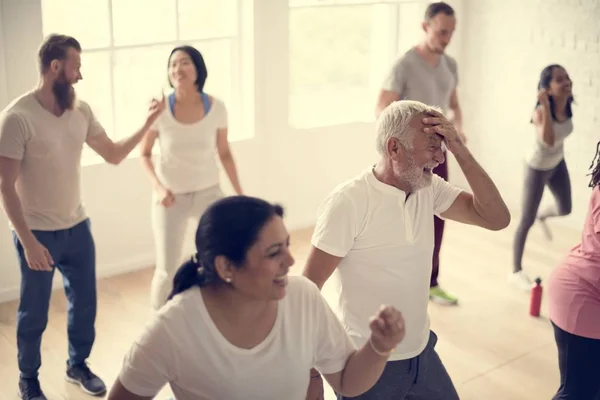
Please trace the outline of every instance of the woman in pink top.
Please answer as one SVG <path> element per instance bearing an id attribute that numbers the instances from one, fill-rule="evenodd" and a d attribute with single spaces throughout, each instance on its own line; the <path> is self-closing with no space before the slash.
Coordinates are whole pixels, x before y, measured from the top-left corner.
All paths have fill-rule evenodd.
<path id="1" fill-rule="evenodd" d="M 588 212 L 584 226 L 581 243 L 572 248 L 563 262 L 551 275 L 548 283 L 549 299 L 549 314 L 554 330 L 558 351 L 561 380 L 560 387 L 553 400 L 567 399 L 596 400 L 600 399 L 600 152 L 600 141 L 592 165 L 594 167 L 590 184 L 592 191 Z"/>

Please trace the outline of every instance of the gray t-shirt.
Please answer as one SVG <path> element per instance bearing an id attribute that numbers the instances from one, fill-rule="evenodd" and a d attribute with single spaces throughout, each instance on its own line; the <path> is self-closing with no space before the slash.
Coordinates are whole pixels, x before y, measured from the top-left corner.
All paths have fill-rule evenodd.
<path id="1" fill-rule="evenodd" d="M 450 97 L 458 83 L 457 62 L 452 58 L 444 53 L 440 59 L 440 63 L 435 67 L 429 64 L 420 57 L 415 48 L 412 48 L 401 57 L 394 63 L 390 72 L 383 83 L 382 89 L 399 93 L 401 100 L 412 100 L 419 101 L 428 105 L 440 107 L 446 113 L 449 108 Z"/>
<path id="2" fill-rule="evenodd" d="M 16 100 L 0 113 L 0 155 L 11 159 L 20 160 L 20 171 L 16 184 L 16 188 L 22 207 L 25 220 L 31 230 L 53 231 L 70 228 L 86 218 L 80 192 L 80 162 L 83 146 L 87 138 L 104 132 L 103 128 L 94 116 L 88 104 L 79 100 L 73 110 L 68 110 L 59 118 L 42 107 L 31 90 Z"/>

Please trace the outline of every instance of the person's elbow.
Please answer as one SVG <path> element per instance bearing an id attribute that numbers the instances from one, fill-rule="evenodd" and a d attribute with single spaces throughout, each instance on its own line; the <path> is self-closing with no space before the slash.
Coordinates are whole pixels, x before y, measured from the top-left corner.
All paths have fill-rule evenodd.
<path id="1" fill-rule="evenodd" d="M 486 225 L 485 227 L 489 230 L 494 231 L 498 231 L 502 230 L 506 228 L 510 225 L 511 220 L 511 216 L 510 212 L 505 204 L 503 203 L 501 211 L 499 211 L 495 217 L 487 221 Z"/>
<path id="2" fill-rule="evenodd" d="M 321 290 L 325 283 L 327 279 L 326 277 L 323 277 L 323 274 L 319 273 L 316 269 L 315 267 L 308 263 L 307 264 L 302 273 L 302 275 L 311 281 Z"/>
<path id="3" fill-rule="evenodd" d="M 118 144 L 114 144 L 109 147 L 103 157 L 105 161 L 109 164 L 114 165 L 119 165 L 126 159 L 128 155 L 121 146 L 117 145 Z"/>
<path id="4" fill-rule="evenodd" d="M 15 183 L 10 180 L 4 177 L 0 173 L 0 194 L 5 195 L 10 192 L 15 190 L 14 184 Z"/>
<path id="5" fill-rule="evenodd" d="M 488 224 L 487 229 L 493 231 L 500 231 L 505 229 L 509 226 L 511 221 L 510 214 L 506 217 L 500 218 L 499 219 Z"/>
<path id="6" fill-rule="evenodd" d="M 219 158 L 222 164 L 225 164 L 232 161 L 233 160 L 233 156 L 231 151 L 228 146 L 226 149 L 219 149 L 218 152 Z"/>
<path id="7" fill-rule="evenodd" d="M 11 170 L 3 170 L 5 171 L 0 170 L 0 194 L 3 196 L 14 194 L 16 194 L 16 186 L 17 176 L 19 174 Z"/>
<path id="8" fill-rule="evenodd" d="M 121 164 L 125 157 L 121 157 L 116 155 L 114 155 L 110 156 L 104 157 L 104 160 L 109 164 L 114 165 L 116 166 Z"/>
<path id="9" fill-rule="evenodd" d="M 548 138 L 543 138 L 542 140 L 542 144 L 545 148 L 549 149 L 553 147 L 554 147 L 554 138 L 552 137 Z"/>

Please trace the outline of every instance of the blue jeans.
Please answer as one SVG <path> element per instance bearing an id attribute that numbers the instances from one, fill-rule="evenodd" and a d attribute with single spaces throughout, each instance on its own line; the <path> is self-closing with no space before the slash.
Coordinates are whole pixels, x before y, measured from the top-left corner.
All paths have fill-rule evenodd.
<path id="1" fill-rule="evenodd" d="M 54 269 L 58 269 L 63 276 L 64 289 L 68 302 L 68 316 L 67 320 L 68 336 L 68 365 L 82 364 L 89 356 L 95 339 L 96 298 L 95 247 L 90 228 L 90 221 L 87 219 L 71 228 L 54 231 L 32 231 L 37 240 L 48 249 L 55 264 L 53 271 L 36 271 L 29 268 L 25 256 L 23 247 L 13 231 L 13 237 L 20 265 L 21 274 L 20 300 L 17 316 L 17 337 L 18 359 L 21 378 L 36 378 L 41 364 L 41 347 L 42 335 L 47 325 Z"/>

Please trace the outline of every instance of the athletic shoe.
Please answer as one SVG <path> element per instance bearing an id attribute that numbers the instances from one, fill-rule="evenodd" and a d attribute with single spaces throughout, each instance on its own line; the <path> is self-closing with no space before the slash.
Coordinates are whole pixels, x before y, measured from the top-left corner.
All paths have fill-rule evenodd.
<path id="1" fill-rule="evenodd" d="M 73 366 L 67 366 L 66 377 L 66 381 L 79 385 L 84 392 L 96 396 L 102 395 L 106 393 L 106 387 L 103 381 L 90 370 L 86 363 Z"/>
<path id="2" fill-rule="evenodd" d="M 450 293 L 445 291 L 438 286 L 430 287 L 429 293 L 429 297 L 433 302 L 444 305 L 456 305 L 458 301 L 456 296 Z"/>

